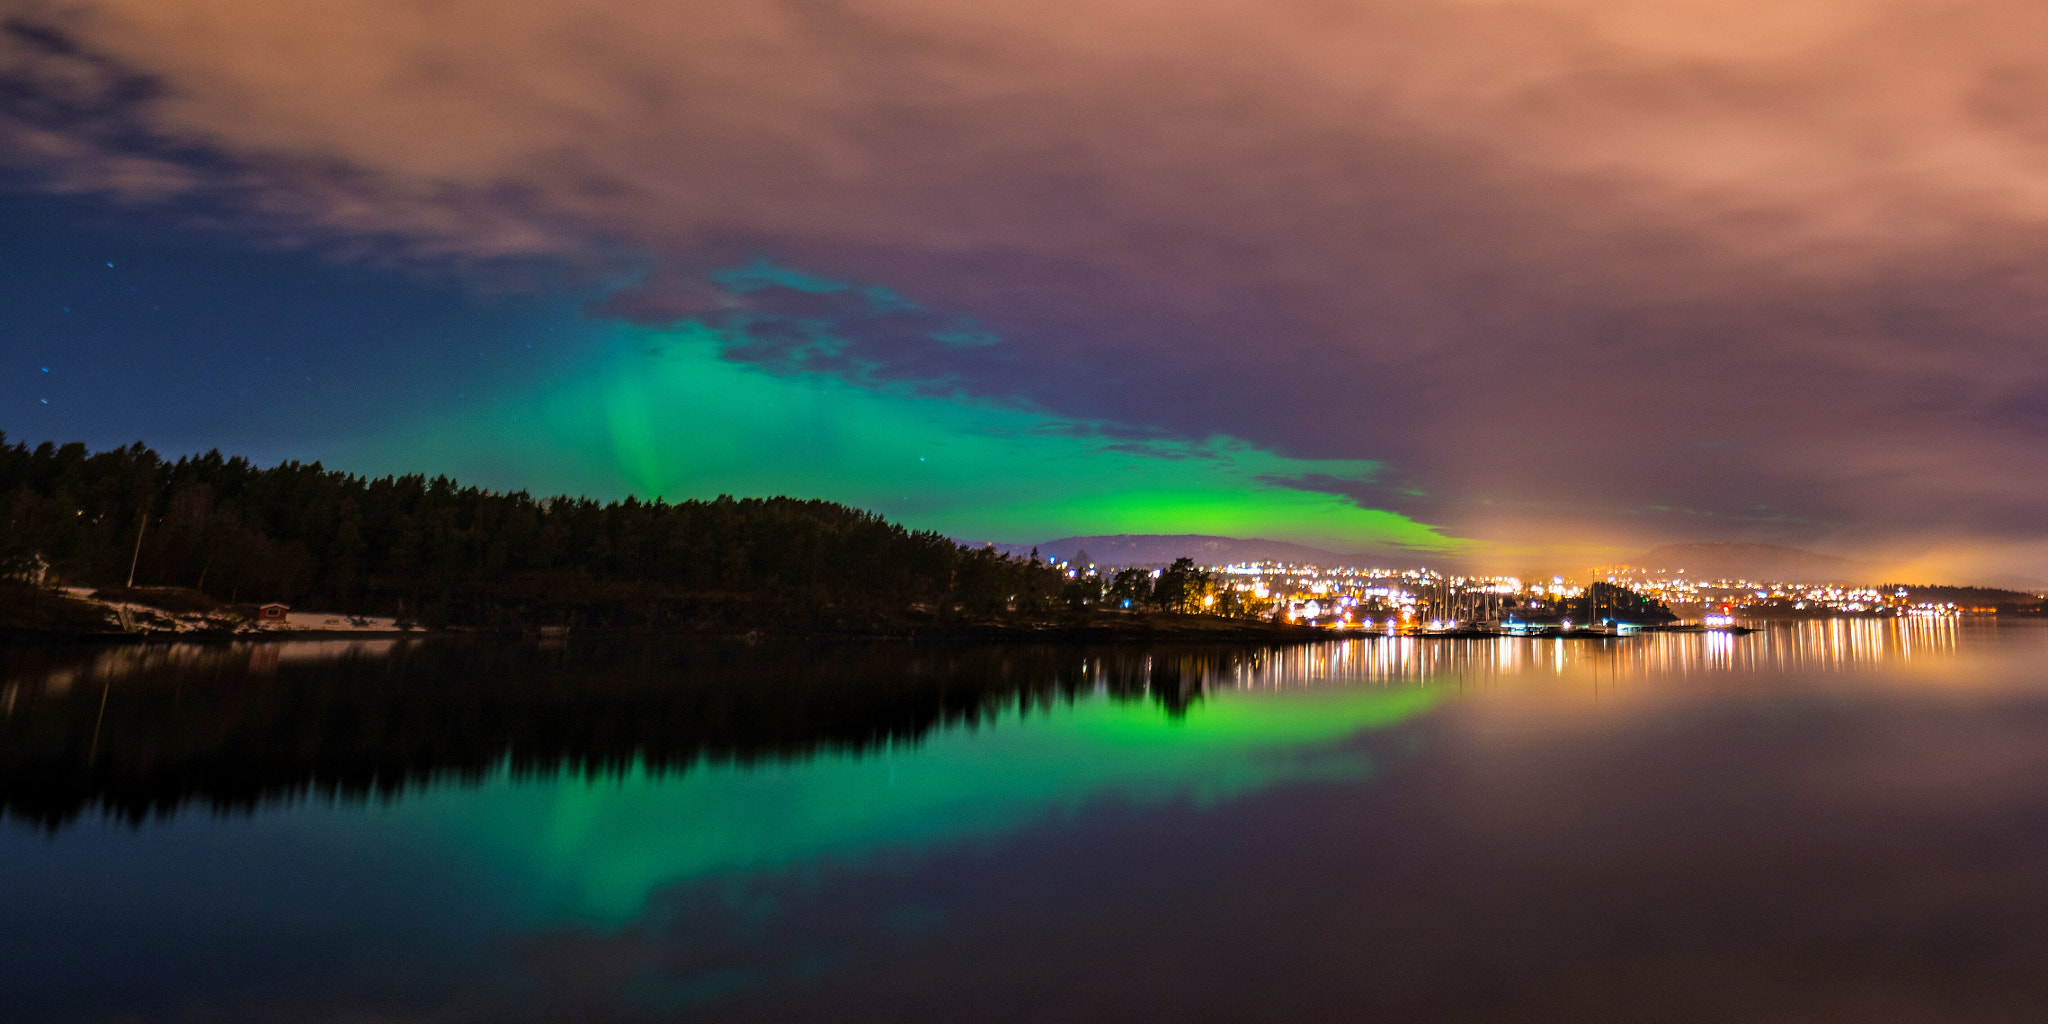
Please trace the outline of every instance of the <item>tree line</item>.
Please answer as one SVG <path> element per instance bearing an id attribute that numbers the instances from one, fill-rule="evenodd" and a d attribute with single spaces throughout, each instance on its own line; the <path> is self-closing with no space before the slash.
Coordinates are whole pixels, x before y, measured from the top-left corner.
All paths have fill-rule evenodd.
<path id="1" fill-rule="evenodd" d="M 1105 576 L 1091 571 L 1085 550 L 1076 554 L 1075 563 L 1081 570 L 1066 582 L 1062 595 L 1071 608 L 1098 606 L 1116 610 L 1153 610 L 1188 613 L 1205 611 L 1233 615 L 1245 613 L 1240 594 L 1232 589 L 1215 590 L 1212 571 L 1198 567 L 1191 557 L 1179 557 L 1169 566 L 1157 571 L 1142 567 L 1125 567 Z"/>
<path id="2" fill-rule="evenodd" d="M 496 492 L 426 475 L 360 476 L 293 460 L 266 468 L 215 451 L 170 461 L 141 444 L 94 453 L 81 444 L 10 444 L 0 435 L 0 575 L 102 587 L 125 585 L 190 588 L 214 600 L 244 604 L 274 601 L 348 614 L 388 615 L 423 625 L 585 624 L 589 625 L 864 626 L 906 614 L 992 616 L 1049 609 L 1063 602 L 1066 574 L 1042 561 L 959 544 L 933 531 L 912 531 L 870 512 L 826 501 L 789 498 L 613 501 Z"/>

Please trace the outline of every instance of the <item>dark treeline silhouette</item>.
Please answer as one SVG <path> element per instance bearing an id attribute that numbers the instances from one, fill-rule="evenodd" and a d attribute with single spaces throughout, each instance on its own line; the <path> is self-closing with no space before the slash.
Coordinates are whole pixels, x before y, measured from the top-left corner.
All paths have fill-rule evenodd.
<path id="1" fill-rule="evenodd" d="M 1607 620 L 1643 625 L 1661 625 L 1676 621 L 1676 615 L 1662 602 L 1622 585 L 1604 581 L 1596 581 L 1590 585 L 1589 594 L 1592 605 L 1592 617 L 1594 621 Z"/>
<path id="2" fill-rule="evenodd" d="M 1095 647 L 1076 645 L 746 644 L 728 641 L 507 643 L 459 639 L 233 644 L 123 645 L 104 649 L 0 648 L 0 816 L 55 829 L 89 811 L 138 822 L 194 804 L 229 813 L 308 796 L 364 800 L 439 781 L 475 780 L 505 765 L 515 773 L 655 771 L 683 771 L 703 762 L 751 762 L 915 742 L 941 727 L 977 724 L 1006 709 L 1048 707 L 1103 688 L 1115 698 L 1156 700 L 1169 715 L 1184 712 L 1216 680 L 1265 653 L 1245 646 Z"/>
<path id="3" fill-rule="evenodd" d="M 1194 564 L 1193 558 L 1181 557 L 1157 572 L 1143 567 L 1127 567 L 1107 576 L 1088 571 L 1068 581 L 1063 592 L 1068 603 L 1075 607 L 1102 605 L 1115 609 L 1154 609 L 1170 612 L 1198 612 L 1203 610 L 1202 599 L 1207 596 L 1213 582 L 1213 573 Z M 1233 614 L 1240 610 L 1235 600 L 1238 596 L 1235 591 L 1224 591 L 1232 600 L 1230 610 Z"/>
<path id="4" fill-rule="evenodd" d="M 1918 603 L 1951 603 L 1963 609 L 1990 610 L 2009 615 L 2038 615 L 2048 612 L 2048 605 L 2040 595 L 2007 589 L 1977 587 L 1886 583 L 1875 588 L 1882 594 L 1897 594 L 1902 591 L 1908 600 Z"/>
<path id="5" fill-rule="evenodd" d="M 937 533 L 909 531 L 876 515 L 830 502 L 784 498 L 613 502 L 488 491 L 420 475 L 367 478 L 291 461 L 267 469 L 214 452 L 169 462 L 142 445 L 90 454 L 81 444 L 8 445 L 0 433 L 0 574 L 18 579 L 45 571 L 66 582 L 96 586 L 122 585 L 133 566 L 138 587 L 192 587 L 215 599 L 246 604 L 277 601 L 340 613 L 395 616 L 421 624 L 859 628 L 895 620 L 914 606 L 938 615 L 988 616 L 1057 605 L 1064 576 L 1041 562 L 959 545 Z"/>
<path id="6" fill-rule="evenodd" d="M 1625 586 L 1605 581 L 1595 581 L 1583 596 L 1573 597 L 1552 596 L 1532 601 L 1520 602 L 1513 610 L 1513 616 L 1523 621 L 1554 622 L 1572 620 L 1584 623 L 1605 621 L 1643 625 L 1664 625 L 1677 621 L 1677 616 L 1662 602 Z"/>

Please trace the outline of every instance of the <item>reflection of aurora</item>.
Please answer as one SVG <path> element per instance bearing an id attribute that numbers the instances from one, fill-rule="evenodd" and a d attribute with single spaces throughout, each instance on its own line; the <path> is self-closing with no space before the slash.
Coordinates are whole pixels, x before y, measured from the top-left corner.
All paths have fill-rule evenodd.
<path id="1" fill-rule="evenodd" d="M 1384 709 L 1386 687 L 1340 699 L 1302 723 L 1274 708 L 1252 721 L 1249 709 L 1208 707 L 1250 674 L 1293 663 L 1287 652 L 1230 646 L 1135 647 L 909 644 L 513 643 L 455 640 L 388 644 L 182 645 L 89 653 L 1 650 L 0 813 L 58 828 L 95 809 L 138 822 L 199 804 L 241 813 L 304 799 L 412 798 L 492 779 L 601 778 L 622 783 L 739 771 L 720 766 L 816 762 L 821 773 L 851 755 L 901 759 L 928 741 L 944 747 L 962 736 L 1092 736 L 1121 721 L 1103 741 L 1156 719 L 1167 736 L 1220 749 L 1256 749 L 1269 738 L 1282 745 L 1326 723 L 1369 722 Z M 1078 764 L 1099 742 L 1062 755 Z M 1230 776 L 1204 776 L 1205 784 L 1229 787 Z"/>
<path id="2" fill-rule="evenodd" d="M 704 765 L 684 775 L 634 770 L 615 776 L 516 781 L 499 774 L 480 794 L 440 788 L 407 806 L 423 829 L 442 831 L 446 841 L 476 846 L 533 897 L 537 913 L 616 923 L 636 916 L 652 889 L 717 873 L 781 867 L 820 857 L 855 859 L 1005 833 L 1097 801 L 1216 803 L 1290 781 L 1364 777 L 1373 768 L 1365 750 L 1339 741 L 1358 732 L 1400 724 L 1436 705 L 1459 686 L 1507 676 L 1600 674 L 1607 676 L 1769 671 L 1839 667 L 1955 652 L 1955 624 L 1836 619 L 1750 637 L 1682 634 L 1605 644 L 1518 640 L 1477 643 L 1414 638 L 1337 643 L 1267 651 L 1192 683 L 1210 695 L 1175 718 L 1155 704 L 1095 699 L 1000 715 L 976 728 L 954 727 L 902 748 L 754 766 Z"/>
<path id="3" fill-rule="evenodd" d="M 199 801 L 228 810 L 319 794 L 346 799 L 414 791 L 510 768 L 513 775 L 550 775 L 564 768 L 610 775 L 640 765 L 657 774 L 711 770 L 710 763 L 891 752 L 1030 707 L 1084 704 L 1098 691 L 1182 713 L 1220 692 L 1425 684 L 1451 690 L 1548 677 L 1566 682 L 1671 684 L 1696 675 L 1824 672 L 1957 652 L 1959 632 L 1995 628 L 1946 620 L 1821 620 L 1747 636 L 1668 634 L 1606 641 L 1370 639 L 1271 649 L 853 646 L 759 649 L 582 644 L 536 648 L 504 643 L 315 641 L 282 644 L 154 645 L 95 650 L 0 649 L 0 812 L 57 826 L 94 807 L 139 821 Z"/>
<path id="4" fill-rule="evenodd" d="M 653 888 L 721 872 L 780 867 L 819 857 L 856 858 L 1002 834 L 1098 801 L 1214 803 L 1289 781 L 1364 777 L 1372 767 L 1366 752 L 1338 741 L 1352 734 L 1405 721 L 1437 704 L 1440 689 L 1404 687 L 1324 690 L 1281 695 L 1227 694 L 1172 717 L 1155 704 L 1115 701 L 1103 696 L 1030 712 L 1005 714 L 977 728 L 953 728 L 902 750 L 816 756 L 802 761 L 751 766 L 717 765 L 672 775 L 636 769 L 621 776 L 518 781 L 499 774 L 480 793 L 442 787 L 404 805 L 405 818 L 457 845 L 473 845 L 536 901 L 535 912 L 616 923 L 636 915 Z"/>
<path id="5" fill-rule="evenodd" d="M 1789 692 L 1815 671 L 1865 678 L 1968 680 L 1997 678 L 1995 658 L 2030 659 L 2013 680 L 2038 680 L 2039 628 L 1963 623 L 1814 622 L 1745 637 L 1662 635 L 1611 641 L 1373 639 L 1283 648 L 760 644 L 697 646 L 420 641 L 379 649 L 342 641 L 259 651 L 247 646 L 156 646 L 98 650 L 0 649 L 0 801 L 10 801 L 0 858 L 23 883 L 10 923 L 31 938 L 46 921 L 76 921 L 75 938 L 26 943 L 23 962 L 57 977 L 78 961 L 122 965 L 124 989 L 158 996 L 165 976 L 209 978 L 227 949 L 251 956 L 252 985 L 316 992 L 332 978 L 437 976 L 490 990 L 506 973 L 579 993 L 593 963 L 630 980 L 621 999 L 655 999 L 626 1018 L 745 989 L 767 992 L 890 942 L 953 943 L 997 900 L 1036 899 L 1048 874 L 1032 861 L 1075 846 L 1082 856 L 1060 870 L 1094 871 L 1099 853 L 1133 841 L 1175 850 L 1181 828 L 1263 842 L 1289 797 L 1382 820 L 1364 794 L 1413 792 L 1409 762 L 1517 765 L 1488 739 L 1564 715 L 1594 714 L 1622 730 L 1572 728 L 1561 743 L 1647 735 L 1626 725 L 1639 708 L 1660 724 L 1689 701 L 1582 700 L 1585 695 L 1678 693 Z M 1306 869 L 1364 885 L 1377 884 L 1371 860 L 1338 855 Z M 1046 906 L 1081 919 L 1100 907 L 1068 892 Z M 1480 772 L 1511 801 L 1525 783 L 1509 772 Z M 1727 720 L 1712 714 L 1699 749 L 1720 751 Z M 1572 783 L 1535 771 L 1531 793 Z M 1317 843 L 1374 829 L 1325 830 L 1315 818 Z M 1774 733 L 1758 742 L 1807 741 L 1809 732 Z M 1454 718 L 1442 713 L 1461 693 L 1474 695 Z M 479 1020 L 520 1017 L 495 1004 Z M 1747 715 L 1777 706 L 1741 698 Z"/>

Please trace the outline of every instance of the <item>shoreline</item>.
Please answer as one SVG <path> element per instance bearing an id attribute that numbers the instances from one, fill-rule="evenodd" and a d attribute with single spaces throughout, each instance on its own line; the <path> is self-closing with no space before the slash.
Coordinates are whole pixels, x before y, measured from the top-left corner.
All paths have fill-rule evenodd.
<path id="1" fill-rule="evenodd" d="M 783 630 L 755 630 L 740 632 L 594 628 L 555 633 L 513 628 L 460 628 L 393 630 L 361 629 L 318 629 L 91 631 L 0 629 L 0 645 L 105 646 L 194 643 L 216 644 L 364 640 L 437 640 L 494 638 L 525 641 L 662 640 L 746 642 L 905 642 L 938 641 L 1081 643 L 1158 643 L 1295 644 L 1343 641 L 1408 639 L 1455 641 L 1512 639 L 1531 640 L 1610 640 L 1661 632 L 1697 632 L 1701 630 L 1643 630 L 1636 634 L 1585 632 L 1523 634 L 1461 631 L 1399 633 L 1263 623 L 1223 624 L 1211 621 L 1198 623 L 987 623 L 858 632 Z M 1737 635 L 1762 631 L 1762 626 L 1728 631 Z"/>

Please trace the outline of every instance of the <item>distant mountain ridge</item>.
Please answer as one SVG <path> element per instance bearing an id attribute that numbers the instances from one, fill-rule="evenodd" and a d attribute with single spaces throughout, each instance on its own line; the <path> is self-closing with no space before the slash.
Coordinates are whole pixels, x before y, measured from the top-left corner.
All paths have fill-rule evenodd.
<path id="1" fill-rule="evenodd" d="M 1708 579 L 1745 579 L 1776 582 L 1873 585 L 1911 583 L 1895 567 L 1776 545 L 1730 542 L 1701 542 L 1665 545 L 1628 560 L 1626 564 L 1643 569 L 1673 573 L 1682 568 L 1687 576 Z M 1960 577 L 1946 585 L 1982 588 L 2008 592 L 2015 596 L 2048 592 L 2048 580 L 2013 574 L 1984 577 Z M 1916 578 L 1924 573 L 1908 573 L 1904 575 Z"/>
<path id="2" fill-rule="evenodd" d="M 1878 565 L 1777 545 L 1731 542 L 1702 542 L 1664 545 L 1631 559 L 1629 564 L 1646 570 L 1675 573 L 1682 569 L 1687 576 L 1708 579 L 1746 579 L 1812 583 L 1873 583 L 1881 573 Z"/>
<path id="3" fill-rule="evenodd" d="M 1034 548 L 1045 558 L 1071 561 L 1078 552 L 1085 550 L 1097 566 L 1165 565 L 1180 557 L 1188 557 L 1203 565 L 1222 565 L 1246 562 L 1269 561 L 1336 567 L 1406 567 L 1425 564 L 1436 566 L 1442 559 L 1416 552 L 1342 553 L 1296 543 L 1258 538 L 1238 538 L 1204 535 L 1123 535 L 1069 536 L 1032 545 L 1000 544 L 995 547 L 1009 554 L 1028 555 Z"/>
<path id="4" fill-rule="evenodd" d="M 2040 578 L 2014 574 L 2004 574 L 1975 580 L 1975 586 L 2009 590 L 2048 596 L 2048 581 Z"/>

